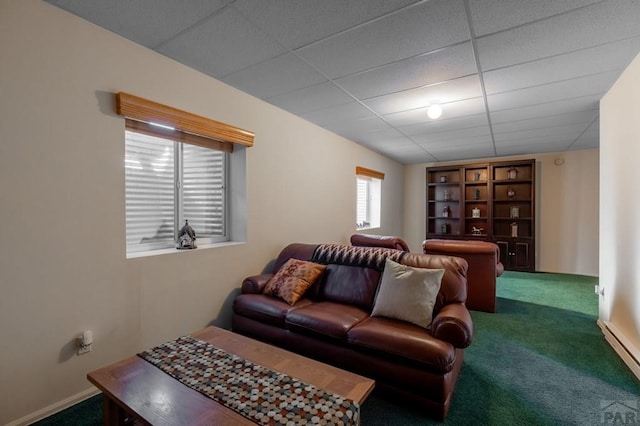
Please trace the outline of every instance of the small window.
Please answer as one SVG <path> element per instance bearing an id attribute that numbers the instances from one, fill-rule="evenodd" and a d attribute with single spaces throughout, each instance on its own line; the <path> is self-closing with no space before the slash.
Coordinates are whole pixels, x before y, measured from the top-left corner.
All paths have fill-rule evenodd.
<path id="1" fill-rule="evenodd" d="M 178 232 L 188 220 L 189 225 L 195 230 L 198 244 L 227 241 L 226 222 L 226 171 L 228 160 L 228 153 L 173 141 L 169 138 L 158 137 L 127 130 L 125 140 L 126 219 L 127 249 L 129 253 L 165 248 L 175 247 Z"/>
<path id="2" fill-rule="evenodd" d="M 356 187 L 357 191 L 356 204 L 356 229 L 360 230 L 380 227 L 381 195 L 381 184 L 385 174 L 357 166 L 356 171 Z"/>
<path id="3" fill-rule="evenodd" d="M 245 148 L 253 146 L 254 134 L 245 130 L 120 91 L 116 96 L 116 112 L 125 118 L 125 161 L 126 231 L 127 254 L 144 255 L 135 253 L 175 247 L 180 230 L 188 223 L 195 232 L 198 245 L 246 238 L 246 159 Z"/>

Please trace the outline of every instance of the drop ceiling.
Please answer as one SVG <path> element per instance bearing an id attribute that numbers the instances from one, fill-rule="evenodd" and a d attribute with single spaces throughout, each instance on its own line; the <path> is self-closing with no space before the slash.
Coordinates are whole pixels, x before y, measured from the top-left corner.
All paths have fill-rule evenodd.
<path id="1" fill-rule="evenodd" d="M 404 164 L 470 159 L 594 148 L 599 147 L 599 100 L 640 50 L 640 0 L 422 0 L 48 0 L 55 5 L 118 34 Z M 426 106 L 439 102 L 444 112 L 436 121 L 427 117 Z"/>

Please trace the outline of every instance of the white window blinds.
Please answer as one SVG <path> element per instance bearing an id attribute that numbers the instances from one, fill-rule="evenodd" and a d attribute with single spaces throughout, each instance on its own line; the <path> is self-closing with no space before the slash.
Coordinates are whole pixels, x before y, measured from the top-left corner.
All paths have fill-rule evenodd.
<path id="1" fill-rule="evenodd" d="M 127 251 L 133 252 L 174 246 L 178 231 L 187 221 L 195 231 L 199 243 L 214 242 L 226 240 L 225 218 L 226 220 L 225 201 L 226 153 L 187 144 L 178 143 L 171 140 L 126 130 L 125 156 Z"/>

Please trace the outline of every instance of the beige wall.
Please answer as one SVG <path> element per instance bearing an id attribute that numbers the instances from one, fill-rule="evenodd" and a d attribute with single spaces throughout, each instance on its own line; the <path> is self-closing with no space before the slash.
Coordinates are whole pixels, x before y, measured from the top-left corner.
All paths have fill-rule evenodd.
<path id="1" fill-rule="evenodd" d="M 599 152 L 593 149 L 559 153 L 539 154 L 526 156 L 483 159 L 471 161 L 498 161 L 512 159 L 532 158 L 536 160 L 536 270 L 542 272 L 567 273 L 598 276 L 598 206 Z M 404 235 L 412 250 L 421 250 L 421 244 L 425 237 L 426 231 L 425 205 L 426 201 L 425 167 L 448 164 L 446 163 L 424 163 L 405 167 L 405 192 Z M 562 165 L 553 164 L 555 159 L 565 160 Z"/>
<path id="2" fill-rule="evenodd" d="M 600 210 L 601 217 L 600 284 L 604 289 L 604 296 L 600 296 L 600 320 L 613 325 L 622 334 L 616 337 L 624 342 L 634 356 L 640 357 L 640 224 L 638 211 L 640 204 L 638 196 L 640 185 L 640 177 L 638 163 L 640 156 L 640 54 L 631 64 L 601 101 L 601 154 L 600 165 L 602 172 Z"/>
<path id="3" fill-rule="evenodd" d="M 288 242 L 346 242 L 355 227 L 355 165 L 367 167 L 387 174 L 383 184 L 382 233 L 402 234 L 403 166 L 348 141 L 40 1 L 0 0 L 0 219 L 2 238 L 0 253 L 0 339 L 2 346 L 0 365 L 0 424 L 23 418 L 91 388 L 85 377 L 86 372 L 148 347 L 200 328 L 212 321 L 229 326 L 229 304 L 243 277 L 257 273 Z M 113 113 L 112 92 L 125 91 L 256 132 L 255 147 L 247 149 L 248 203 L 247 243 L 225 247 L 126 260 L 125 249 L 123 120 Z M 93 352 L 76 357 L 74 339 L 84 329 L 94 330 Z"/>

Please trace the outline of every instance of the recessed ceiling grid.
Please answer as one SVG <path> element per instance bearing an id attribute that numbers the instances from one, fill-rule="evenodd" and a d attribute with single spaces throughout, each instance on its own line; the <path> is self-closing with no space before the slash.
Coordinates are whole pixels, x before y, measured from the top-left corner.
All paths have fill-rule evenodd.
<path id="1" fill-rule="evenodd" d="M 235 87 L 405 164 L 593 148 L 598 147 L 598 101 L 640 49 L 640 2 L 636 0 L 428 0 L 197 0 L 179 3 L 172 0 L 48 0 L 55 5 Z M 426 117 L 426 106 L 437 101 L 443 105 L 443 118 L 433 121 Z"/>

